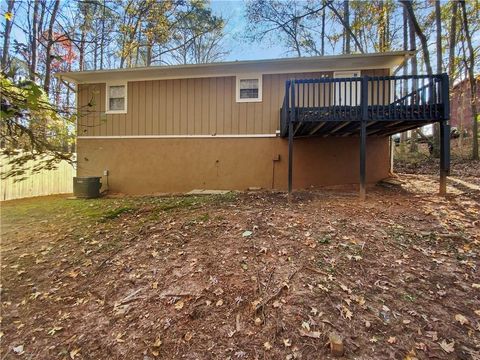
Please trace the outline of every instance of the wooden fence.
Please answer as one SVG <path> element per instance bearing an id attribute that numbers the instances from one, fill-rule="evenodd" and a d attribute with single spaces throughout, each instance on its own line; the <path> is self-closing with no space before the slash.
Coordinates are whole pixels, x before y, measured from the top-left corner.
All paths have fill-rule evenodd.
<path id="1" fill-rule="evenodd" d="M 75 170 L 73 166 L 63 160 L 55 170 L 42 170 L 33 174 L 29 170 L 21 177 L 25 179 L 18 182 L 18 178 L 12 177 L 0 180 L 0 200 L 3 201 L 31 197 L 58 194 L 73 193 L 73 188 L 72 179 L 75 174 Z M 2 176 L 12 168 L 8 164 L 9 157 L 0 154 L 0 169 Z M 26 165 L 25 169 L 30 169 L 38 162 L 34 161 L 29 161 Z"/>

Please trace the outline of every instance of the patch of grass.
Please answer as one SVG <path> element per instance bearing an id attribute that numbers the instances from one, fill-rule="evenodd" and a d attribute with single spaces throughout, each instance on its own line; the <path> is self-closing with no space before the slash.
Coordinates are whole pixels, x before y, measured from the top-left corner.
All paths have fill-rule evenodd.
<path id="1" fill-rule="evenodd" d="M 209 214 L 207 213 L 205 213 L 201 215 L 196 219 L 199 221 L 203 222 L 207 222 L 210 218 Z"/>
<path id="2" fill-rule="evenodd" d="M 405 301 L 414 302 L 415 302 L 416 298 L 415 296 L 407 293 L 404 293 L 406 294 L 402 294 L 404 295 L 402 296 Z"/>
<path id="3" fill-rule="evenodd" d="M 130 212 L 134 210 L 135 210 L 135 208 L 126 206 L 127 207 L 122 207 L 112 210 L 107 211 L 102 217 L 101 220 L 103 222 L 114 219 L 118 217 L 122 214 L 126 212 Z"/>
<path id="4" fill-rule="evenodd" d="M 325 235 L 316 239 L 319 244 L 329 244 L 331 241 L 331 236 L 327 234 L 328 235 Z"/>

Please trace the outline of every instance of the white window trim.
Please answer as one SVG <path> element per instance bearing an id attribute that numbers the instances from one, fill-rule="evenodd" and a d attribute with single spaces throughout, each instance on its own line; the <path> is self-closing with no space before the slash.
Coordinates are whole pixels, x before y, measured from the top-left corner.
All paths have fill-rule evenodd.
<path id="1" fill-rule="evenodd" d="M 262 102 L 262 87 L 263 89 L 262 80 L 263 76 L 262 74 L 254 73 L 256 74 L 252 74 L 238 75 L 236 77 L 236 102 Z M 247 80 L 250 79 L 258 79 L 259 89 L 258 94 L 258 98 L 254 99 L 251 98 L 245 99 L 240 98 L 240 80 Z"/>
<path id="2" fill-rule="evenodd" d="M 112 81 L 106 83 L 106 88 L 105 90 L 106 94 L 105 113 L 108 114 L 126 114 L 127 112 L 128 100 L 128 82 L 126 81 Z M 110 102 L 109 99 L 109 87 L 112 86 L 125 86 L 125 99 L 124 103 L 125 107 L 124 110 L 110 110 L 109 107 Z"/>

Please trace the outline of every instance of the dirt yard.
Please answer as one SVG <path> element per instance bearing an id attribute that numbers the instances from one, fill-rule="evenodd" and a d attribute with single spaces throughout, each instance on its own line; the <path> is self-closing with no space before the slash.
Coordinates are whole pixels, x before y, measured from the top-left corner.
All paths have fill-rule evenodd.
<path id="1" fill-rule="evenodd" d="M 52 197 L 2 203 L 1 288 L 1 359 L 331 359 L 330 339 L 342 339 L 345 359 L 480 359 L 480 190 L 473 176 L 450 180 L 448 198 L 437 197 L 437 179 L 428 175 L 402 175 L 402 185 L 379 185 L 369 190 L 366 203 L 359 202 L 355 191 L 337 191 L 299 192 L 289 202 L 284 194 L 263 192 L 208 197 L 142 198 L 109 198 L 97 200 L 70 200 Z"/>

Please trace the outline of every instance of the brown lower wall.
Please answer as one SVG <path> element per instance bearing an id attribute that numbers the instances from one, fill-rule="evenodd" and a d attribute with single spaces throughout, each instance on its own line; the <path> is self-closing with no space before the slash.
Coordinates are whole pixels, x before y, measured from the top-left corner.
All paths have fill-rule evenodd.
<path id="1" fill-rule="evenodd" d="M 85 139 L 79 138 L 77 144 L 78 165 L 77 176 L 102 176 L 104 169 L 109 171 L 109 186 L 111 191 L 129 194 L 143 194 L 177 192 L 185 192 L 194 189 L 221 189 L 244 190 L 250 187 L 272 188 L 285 190 L 287 186 L 288 152 L 288 141 L 281 138 L 214 138 L 98 139 Z M 359 173 L 359 138 L 310 138 L 294 140 L 293 185 L 296 189 L 318 186 L 358 183 Z M 375 182 L 388 176 L 390 167 L 388 138 L 367 138 L 367 182 Z M 280 161 L 274 161 L 279 156 Z"/>

